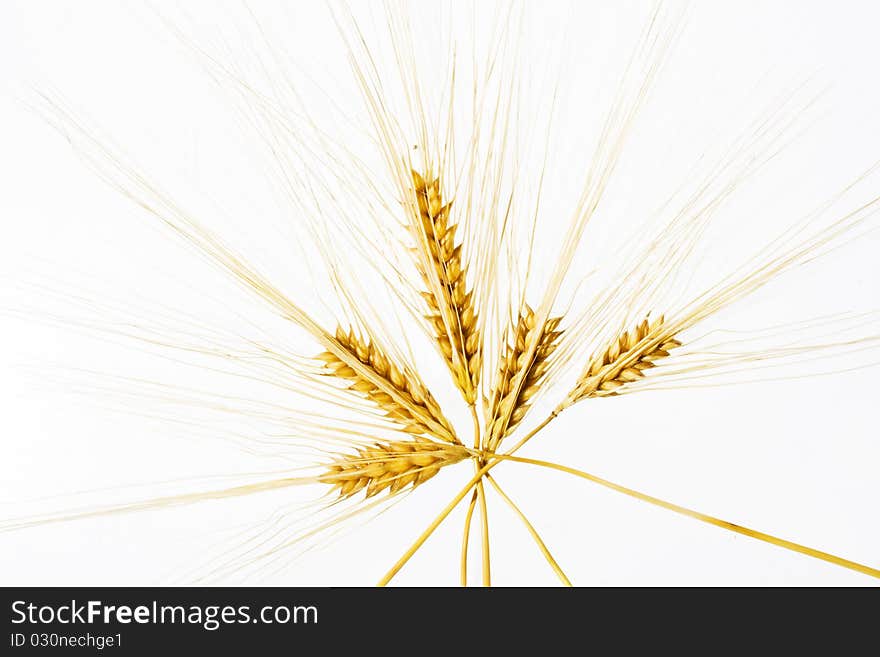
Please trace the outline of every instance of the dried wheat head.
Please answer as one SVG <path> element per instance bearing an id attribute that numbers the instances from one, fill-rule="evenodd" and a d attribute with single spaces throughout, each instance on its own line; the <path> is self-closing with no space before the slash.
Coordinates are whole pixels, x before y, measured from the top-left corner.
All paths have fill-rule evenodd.
<path id="1" fill-rule="evenodd" d="M 669 356 L 670 350 L 681 346 L 681 342 L 675 339 L 670 333 L 664 316 L 662 315 L 652 322 L 647 317 L 634 328 L 624 331 L 605 348 L 593 355 L 575 387 L 561 407 L 567 406 L 587 398 L 613 396 L 623 393 L 627 384 L 635 382 L 644 377 L 645 371 L 654 367 L 656 362 Z"/>
<path id="2" fill-rule="evenodd" d="M 339 326 L 334 340 L 355 360 L 347 362 L 330 351 L 323 352 L 316 357 L 324 362 L 328 375 L 334 375 L 351 382 L 348 388 L 365 396 L 373 402 L 403 431 L 413 434 L 425 434 L 450 443 L 458 443 L 453 427 L 443 414 L 437 402 L 416 374 L 407 368 L 396 365 L 370 340 L 359 337 L 352 328 L 347 332 Z"/>
<path id="3" fill-rule="evenodd" d="M 367 497 L 371 497 L 387 489 L 393 494 L 410 485 L 414 488 L 436 475 L 442 467 L 459 462 L 469 456 L 468 450 L 462 446 L 439 443 L 422 438 L 409 441 L 378 442 L 370 446 L 361 448 L 352 454 L 344 454 L 329 464 L 325 473 L 319 476 L 319 481 L 330 484 L 337 488 L 340 498 L 350 497 L 365 489 Z"/>
<path id="4" fill-rule="evenodd" d="M 458 387 L 468 404 L 474 404 L 481 366 L 481 342 L 472 290 L 468 290 L 466 266 L 462 263 L 462 244 L 456 244 L 456 225 L 450 222 L 451 202 L 443 203 L 439 177 L 428 181 L 416 171 L 412 171 L 413 187 L 418 204 L 419 221 L 417 229 L 420 233 L 415 236 L 418 245 L 415 249 L 417 267 L 427 288 L 423 295 L 429 309 L 426 318 L 432 326 L 437 342 Z"/>
<path id="5" fill-rule="evenodd" d="M 518 320 L 502 353 L 497 381 L 494 385 L 486 406 L 487 424 L 487 447 L 493 451 L 504 437 L 515 429 L 527 412 L 532 398 L 539 389 L 549 366 L 549 358 L 556 348 L 561 331 L 556 330 L 562 317 L 550 318 L 540 327 L 536 325 L 536 313 L 526 303 L 520 312 Z M 529 347 L 535 341 L 534 354 L 529 359 Z"/>

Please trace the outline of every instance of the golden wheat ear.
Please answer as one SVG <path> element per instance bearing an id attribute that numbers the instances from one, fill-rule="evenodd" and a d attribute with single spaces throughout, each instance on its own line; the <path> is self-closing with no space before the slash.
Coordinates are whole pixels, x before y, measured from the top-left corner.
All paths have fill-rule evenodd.
<path id="1" fill-rule="evenodd" d="M 365 489 L 367 499 L 387 489 L 392 495 L 410 486 L 414 489 L 437 474 L 442 467 L 456 463 L 470 456 L 469 451 L 464 446 L 444 444 L 420 438 L 415 440 L 377 442 L 371 445 L 360 448 L 353 454 L 341 454 L 328 465 L 326 471 L 318 477 L 319 481 L 333 485 L 338 491 L 340 498 L 348 498 Z"/>
<path id="2" fill-rule="evenodd" d="M 683 344 L 672 336 L 673 330 L 662 315 L 653 321 L 646 317 L 635 327 L 629 330 L 625 330 L 606 347 L 596 353 L 591 357 L 572 391 L 557 408 L 557 412 L 579 401 L 589 398 L 613 396 L 624 393 L 627 385 L 639 381 L 645 376 L 645 372 L 655 366 L 656 362 L 669 356 L 671 350 L 679 347 Z"/>
<path id="3" fill-rule="evenodd" d="M 433 330 L 435 338 L 457 386 L 468 404 L 474 404 L 482 365 L 481 356 L 482 346 L 473 292 L 467 282 L 467 267 L 462 260 L 462 244 L 456 240 L 456 226 L 450 219 L 451 202 L 444 203 L 439 177 L 427 176 L 428 180 L 420 173 L 412 170 L 412 191 L 417 201 L 411 214 L 410 229 L 416 246 L 412 249 L 416 266 L 426 287 L 423 296 L 428 308 L 427 319 Z"/>
<path id="4" fill-rule="evenodd" d="M 525 303 L 520 311 L 516 325 L 508 329 L 509 338 L 503 346 L 497 378 L 486 401 L 487 433 L 486 448 L 494 452 L 503 438 L 514 430 L 521 422 L 529 409 L 531 400 L 539 390 L 549 366 L 549 360 L 563 331 L 556 330 L 562 317 L 549 318 L 543 325 L 538 326 L 535 311 Z"/>
<path id="5" fill-rule="evenodd" d="M 317 358 L 325 363 L 326 374 L 349 381 L 348 390 L 364 395 L 383 411 L 385 416 L 406 433 L 417 434 L 427 434 L 444 441 L 458 444 L 458 440 L 451 424 L 444 416 L 437 402 L 416 374 L 407 367 L 398 365 L 385 355 L 374 341 L 360 337 L 351 328 L 347 333 L 340 325 L 332 341 L 338 348 L 322 352 Z"/>

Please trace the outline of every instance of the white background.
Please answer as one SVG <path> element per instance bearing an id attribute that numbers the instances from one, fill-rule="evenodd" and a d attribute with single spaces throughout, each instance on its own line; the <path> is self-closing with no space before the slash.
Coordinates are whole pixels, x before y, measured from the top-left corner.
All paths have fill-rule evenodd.
<path id="1" fill-rule="evenodd" d="M 289 215 L 266 198 L 262 164 L 235 114 L 198 62 L 144 5 L 125 2 L 7 2 L 0 3 L 0 281 L 3 309 L 0 328 L 0 518 L 14 518 L 41 508 L 69 509 L 75 490 L 106 488 L 90 501 L 139 498 L 124 486 L 278 467 L 195 431 L 145 418 L 134 401 L 121 409 L 80 383 L 98 372 L 175 382 L 181 374 L 176 364 L 44 319 L 86 315 L 93 305 L 112 298 L 134 309 L 145 299 L 236 330 L 235 292 L 94 175 L 34 110 L 35 89 L 53 89 L 184 200 L 218 212 L 202 221 L 248 240 L 249 254 L 275 272 L 297 257 L 283 240 Z M 730 387 L 636 394 L 570 410 L 523 453 L 572 465 L 664 499 L 871 565 L 880 565 L 876 368 L 835 375 Z M 742 241 L 755 247 L 866 170 L 880 156 L 878 3 L 695 2 L 676 51 L 636 129 L 630 158 L 620 169 L 597 232 L 613 230 L 614 208 L 654 208 L 668 186 L 685 182 L 695 160 L 742 133 L 754 118 L 804 81 L 821 93 L 804 134 L 720 215 L 714 263 L 720 267 Z M 581 584 L 871 585 L 869 578 L 671 514 L 561 474 L 512 464 L 497 467 L 498 480 L 528 515 L 574 583 Z M 187 573 L 239 524 L 267 517 L 292 499 L 307 501 L 314 492 L 299 490 L 199 506 L 81 521 L 0 534 L 0 584 L 160 584 Z M 384 514 L 255 584 L 373 584 L 471 474 L 463 464 L 442 474 Z M 836 312 L 880 309 L 876 234 L 791 275 L 730 311 L 738 326 L 758 327 Z M 300 75 L 318 79 L 334 101 L 358 116 L 358 98 L 327 11 L 316 3 L 250 3 Z M 612 62 L 624 57 L 647 6 L 577 3 L 569 24 L 573 56 L 595 75 L 595 42 L 601 42 Z M 556 580 L 516 520 L 497 498 L 490 497 L 494 574 L 498 584 L 550 585 Z M 394 581 L 407 585 L 456 584 L 463 509 L 458 509 Z M 243 17 L 235 3 L 158 3 L 161 12 L 202 35 L 217 34 Z M 568 96 L 557 130 L 576 142 L 579 127 L 602 105 L 585 87 Z M 551 3 L 544 20 L 530 24 L 532 43 L 554 43 L 567 9 Z M 562 147 L 558 167 L 582 170 L 587 156 Z M 540 225 L 550 235 L 563 231 L 568 217 L 548 210 Z M 88 300 L 72 308 L 63 297 L 79 293 Z M 577 65 L 562 75 L 562 83 L 579 80 Z"/>

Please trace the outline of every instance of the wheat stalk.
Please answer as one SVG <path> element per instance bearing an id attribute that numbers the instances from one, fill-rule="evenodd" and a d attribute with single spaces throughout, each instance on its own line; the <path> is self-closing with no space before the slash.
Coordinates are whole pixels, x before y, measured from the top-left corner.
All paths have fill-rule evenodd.
<path id="1" fill-rule="evenodd" d="M 468 457 L 470 452 L 462 446 L 444 444 L 421 438 L 410 441 L 377 442 L 371 446 L 360 448 L 353 454 L 342 455 L 326 467 L 327 471 L 318 477 L 321 482 L 331 484 L 337 489 L 341 498 L 350 497 L 365 489 L 368 498 L 387 489 L 393 494 L 410 485 L 414 488 L 436 475 L 442 467 L 456 463 Z"/>
<path id="2" fill-rule="evenodd" d="M 452 425 L 444 416 L 437 402 L 415 373 L 392 362 L 373 341 L 361 338 L 351 329 L 347 332 L 339 325 L 334 340 L 351 358 L 342 360 L 336 352 L 324 351 L 316 357 L 324 363 L 328 374 L 350 381 L 349 389 L 364 395 L 378 406 L 402 431 L 413 434 L 427 434 L 450 443 L 459 443 Z M 351 357 L 362 366 L 356 369 L 352 366 Z"/>
<path id="3" fill-rule="evenodd" d="M 539 328 L 536 323 L 536 314 L 528 305 L 524 304 L 510 338 L 505 344 L 501 357 L 498 377 L 486 406 L 488 422 L 487 443 L 489 449 L 494 451 L 503 438 L 515 429 L 525 416 L 530 406 L 530 401 L 538 391 L 549 366 L 549 358 L 555 350 L 562 332 L 557 330 L 561 317 L 550 318 Z M 529 347 L 536 344 L 531 358 L 529 358 Z"/>
<path id="4" fill-rule="evenodd" d="M 434 331 L 437 343 L 458 387 L 468 404 L 474 404 L 481 368 L 481 336 L 477 326 L 477 315 L 472 291 L 467 287 L 467 268 L 462 261 L 462 244 L 456 244 L 456 225 L 450 222 L 451 202 L 443 203 L 439 177 L 428 181 L 420 174 L 412 170 L 413 190 L 417 200 L 419 222 L 415 227 L 418 246 L 414 249 L 417 267 L 427 288 L 423 295 L 430 311 L 426 317 Z"/>

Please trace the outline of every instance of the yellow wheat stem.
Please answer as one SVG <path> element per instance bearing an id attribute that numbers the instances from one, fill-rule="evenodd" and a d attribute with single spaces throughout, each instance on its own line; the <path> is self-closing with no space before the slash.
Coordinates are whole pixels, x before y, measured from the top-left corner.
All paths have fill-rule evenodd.
<path id="1" fill-rule="evenodd" d="M 482 578 L 483 586 L 491 586 L 491 574 L 490 541 L 488 518 L 488 512 L 485 492 L 482 480 L 477 483 L 476 489 L 477 497 L 480 505 L 481 519 L 481 543 L 482 565 Z M 475 449 L 480 445 L 480 427 L 475 405 L 471 405 L 471 411 L 474 424 L 474 441 Z M 482 459 L 475 459 L 474 463 L 475 473 L 485 463 Z"/>
<path id="2" fill-rule="evenodd" d="M 467 587 L 468 559 L 468 552 L 470 531 L 473 514 L 475 509 L 478 496 L 478 489 L 475 487 L 466 513 L 464 525 L 461 552 L 460 575 L 460 582 L 463 587 Z"/>
<path id="3" fill-rule="evenodd" d="M 489 537 L 488 514 L 486 502 L 486 497 L 482 479 L 477 482 L 476 489 L 477 489 L 481 515 L 482 579 L 483 586 L 487 587 L 491 586 L 491 570 L 490 547 Z"/>
<path id="4" fill-rule="evenodd" d="M 483 586 L 491 586 L 491 573 L 490 542 L 488 522 L 488 512 L 483 484 L 480 480 L 474 488 L 474 495 L 465 518 L 465 525 L 462 540 L 462 554 L 461 577 L 462 585 L 467 586 L 467 563 L 470 531 L 473 515 L 474 503 L 479 501 L 481 514 L 482 578 Z M 472 403 L 470 407 L 474 429 L 474 448 L 479 450 L 480 442 L 480 425 L 476 407 Z M 479 459 L 474 459 L 475 473 L 485 463 Z"/>
<path id="5" fill-rule="evenodd" d="M 501 461 L 496 461 L 481 468 L 472 478 L 446 506 L 391 568 L 378 582 L 377 586 L 386 586 L 415 553 L 433 533 L 436 529 L 473 487 L 479 482 L 482 477 L 492 466 Z"/>
<path id="6" fill-rule="evenodd" d="M 880 579 L 880 569 L 875 568 L 762 532 L 729 522 L 631 489 L 583 471 L 547 461 L 507 455 L 495 455 L 500 460 L 506 460 L 553 469 L 580 477 L 628 496 L 691 518 L 792 551 Z"/>
<path id="7" fill-rule="evenodd" d="M 506 460 L 531 464 L 558 470 L 584 478 L 622 493 L 681 514 L 793 551 L 880 579 L 880 569 L 871 567 L 761 532 L 730 523 L 638 492 L 578 470 L 550 462 L 513 456 L 513 454 L 550 423 L 559 414 L 555 411 L 533 429 L 505 454 L 485 454 L 486 458 L 490 459 L 446 506 L 383 577 L 378 586 L 385 586 L 400 570 L 431 535 L 479 479 L 499 463 Z"/>
<path id="8" fill-rule="evenodd" d="M 572 586 L 570 581 L 554 558 L 536 530 L 516 504 L 503 491 L 491 475 L 486 474 L 485 478 L 495 489 L 502 498 L 511 508 L 517 515 L 524 524 L 543 555 L 562 583 L 566 586 Z"/>
<path id="9" fill-rule="evenodd" d="M 433 533 L 436 529 L 454 509 L 471 489 L 480 481 L 481 477 L 502 461 L 492 454 L 493 459 L 480 468 L 471 479 L 435 518 L 398 560 L 380 580 L 377 586 L 386 586 Z M 554 412 L 522 438 L 507 454 L 511 454 L 520 448 L 545 427 L 556 417 L 558 413 Z"/>

